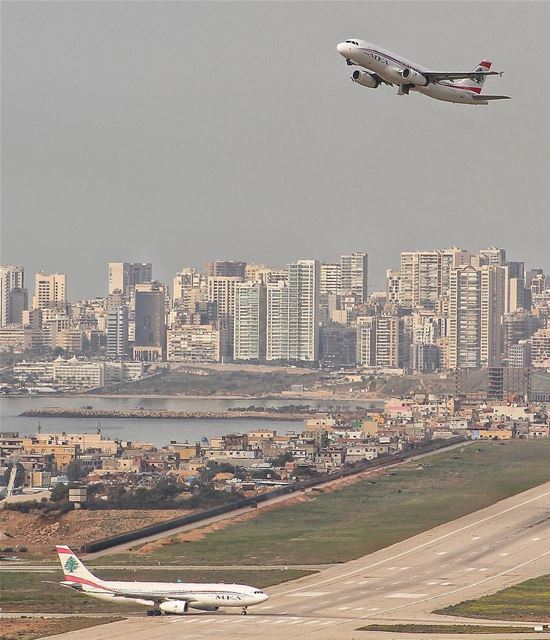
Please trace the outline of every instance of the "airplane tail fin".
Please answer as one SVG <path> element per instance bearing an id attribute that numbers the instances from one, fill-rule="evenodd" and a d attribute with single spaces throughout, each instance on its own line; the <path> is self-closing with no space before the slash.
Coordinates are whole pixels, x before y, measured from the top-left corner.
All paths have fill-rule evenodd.
<path id="1" fill-rule="evenodd" d="M 463 79 L 455 83 L 456 85 L 461 86 L 476 87 L 476 93 L 481 93 L 486 77 L 486 76 L 481 74 L 470 78 Z M 488 60 L 483 60 L 474 68 L 473 72 L 480 72 L 489 71 L 491 67 L 492 62 Z"/>
<path id="2" fill-rule="evenodd" d="M 68 546 L 62 545 L 57 545 L 56 549 L 64 575 L 64 579 L 69 582 L 79 583 L 83 585 L 94 586 L 98 587 L 102 586 L 102 581 L 89 571 L 82 562 L 72 551 Z"/>

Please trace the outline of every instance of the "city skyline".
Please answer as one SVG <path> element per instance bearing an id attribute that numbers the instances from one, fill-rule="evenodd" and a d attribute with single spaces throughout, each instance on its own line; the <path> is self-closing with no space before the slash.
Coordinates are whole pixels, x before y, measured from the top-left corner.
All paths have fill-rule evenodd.
<path id="1" fill-rule="evenodd" d="M 137 3 L 81 4 L 31 2 L 3 4 L 2 263 L 25 265 L 29 273 L 42 271 L 72 274 L 69 287 L 73 298 L 105 294 L 102 266 L 114 259 L 154 262 L 157 277 L 166 283 L 182 265 L 202 267 L 213 255 L 280 266 L 313 253 L 326 262 L 347 251 L 369 251 L 372 289 L 382 288 L 386 268 L 398 268 L 399 251 L 458 245 L 476 250 L 489 245 L 506 246 L 512 259 L 526 258 L 549 271 L 545 240 L 549 227 L 547 212 L 548 89 L 532 63 L 544 53 L 550 7 L 545 3 L 508 4 L 470 3 L 246 3 Z M 351 86 L 335 43 L 351 35 L 369 38 L 433 67 L 470 69 L 483 57 L 492 57 L 495 68 L 505 72 L 500 87 L 514 98 L 489 110 L 431 103 L 420 96 L 400 97 Z M 222 61 L 208 57 L 204 35 L 224 52 Z"/>

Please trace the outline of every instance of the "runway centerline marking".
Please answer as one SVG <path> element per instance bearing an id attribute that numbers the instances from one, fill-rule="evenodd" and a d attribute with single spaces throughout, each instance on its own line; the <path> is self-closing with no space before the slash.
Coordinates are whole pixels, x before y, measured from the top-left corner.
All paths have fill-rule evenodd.
<path id="1" fill-rule="evenodd" d="M 397 593 L 390 594 L 385 597 L 390 598 L 395 598 L 400 599 L 398 598 L 407 599 L 416 599 L 421 598 L 427 595 L 428 594 L 416 593 L 401 593 L 397 592 Z"/>
<path id="2" fill-rule="evenodd" d="M 480 519 L 433 539 L 427 541 L 410 549 L 401 552 L 393 556 L 371 564 L 366 567 L 363 566 L 339 576 L 331 577 L 308 586 L 313 587 L 330 583 L 361 572 L 397 559 L 427 547 L 435 543 L 494 519 L 501 517 L 505 514 L 542 499 L 546 497 L 550 496 L 550 490 L 506 509 Z M 276 594 L 280 596 L 299 591 L 304 587 L 299 587 L 282 593 Z M 497 503 L 485 508 L 488 509 L 495 507 Z M 444 523 L 438 526 L 443 526 L 449 523 Z M 472 514 L 467 514 L 465 517 Z"/>
<path id="3" fill-rule="evenodd" d="M 380 613 L 386 613 L 410 606 L 413 604 L 418 604 L 424 602 L 428 602 L 435 599 L 463 591 L 467 589 L 473 588 L 485 583 L 513 572 L 544 557 L 550 555 L 550 550 L 517 565 L 516 566 L 484 579 L 472 584 L 466 585 L 453 590 L 431 596 L 413 603 L 407 603 L 381 611 Z"/>

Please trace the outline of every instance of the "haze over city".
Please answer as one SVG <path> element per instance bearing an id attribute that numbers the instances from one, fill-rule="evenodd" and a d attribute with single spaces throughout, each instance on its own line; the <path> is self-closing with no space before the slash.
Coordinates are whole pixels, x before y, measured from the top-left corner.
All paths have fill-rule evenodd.
<path id="1" fill-rule="evenodd" d="M 106 294 L 106 265 L 110 260 L 152 261 L 156 278 L 167 283 L 183 264 L 203 268 L 209 259 L 234 259 L 280 266 L 299 258 L 333 260 L 350 251 L 369 251 L 370 289 L 385 289 L 385 269 L 399 266 L 399 251 L 460 246 L 473 250 L 490 246 L 506 246 L 509 258 L 548 270 L 548 84 L 541 80 L 550 11 L 548 3 L 61 3 L 2 3 L 2 263 L 24 264 L 28 274 L 40 271 L 69 273 L 68 295 L 73 299 Z M 418 95 L 397 97 L 393 88 L 370 91 L 349 83 L 350 70 L 335 50 L 336 43 L 350 36 L 367 38 L 437 70 L 469 70 L 486 56 L 504 76 L 486 81 L 491 93 L 509 93 L 510 102 L 475 108 L 439 103 Z"/>

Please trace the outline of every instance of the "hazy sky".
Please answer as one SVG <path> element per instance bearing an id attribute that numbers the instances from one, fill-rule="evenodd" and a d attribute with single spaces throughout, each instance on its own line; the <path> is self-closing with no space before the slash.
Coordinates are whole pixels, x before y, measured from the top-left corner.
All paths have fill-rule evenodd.
<path id="1" fill-rule="evenodd" d="M 336 259 L 343 252 L 368 250 L 373 288 L 383 288 L 386 268 L 398 266 L 400 250 L 443 248 L 452 244 L 473 249 L 491 245 L 506 247 L 511 258 L 550 270 L 550 81 L 550 2 L 504 2 L 2 2 L 2 263 L 24 264 L 30 290 L 36 270 L 69 273 L 69 299 L 106 294 L 109 260 L 152 261 L 155 276 L 167 282 L 181 266 L 202 266 L 211 258 L 259 261 L 277 266 L 298 258 Z M 394 88 L 367 89 L 349 82 L 350 71 L 334 46 L 348 37 L 365 38 L 435 70 L 468 71 L 487 56 L 505 76 L 488 79 L 484 92 L 514 96 L 512 100 L 475 107 L 447 104 L 416 95 L 398 97 Z"/>

